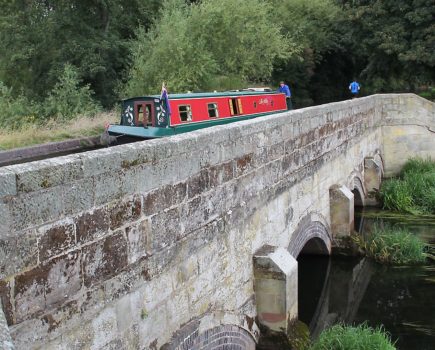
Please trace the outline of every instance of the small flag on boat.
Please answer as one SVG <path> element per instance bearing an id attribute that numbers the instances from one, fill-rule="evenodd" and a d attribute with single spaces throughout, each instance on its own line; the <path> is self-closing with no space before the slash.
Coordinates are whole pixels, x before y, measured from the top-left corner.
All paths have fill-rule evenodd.
<path id="1" fill-rule="evenodd" d="M 167 112 L 169 116 L 171 113 L 168 94 L 165 83 L 163 81 L 162 86 L 160 100 L 161 105 Z"/>

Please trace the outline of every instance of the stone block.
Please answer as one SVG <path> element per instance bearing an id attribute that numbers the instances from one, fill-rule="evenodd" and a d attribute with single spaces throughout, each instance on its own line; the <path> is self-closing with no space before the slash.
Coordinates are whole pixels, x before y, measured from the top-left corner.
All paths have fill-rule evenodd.
<path id="1" fill-rule="evenodd" d="M 115 308 L 111 307 L 106 307 L 93 319 L 91 325 L 93 335 L 92 344 L 90 349 L 101 349 L 106 348 L 106 345 L 114 341 L 118 334 L 117 331 L 117 325 L 116 312 Z"/>
<path id="2" fill-rule="evenodd" d="M 77 243 L 85 243 L 89 242 L 106 234 L 109 230 L 109 213 L 106 207 L 102 207 L 89 212 L 84 213 L 75 218 L 76 231 L 76 235 Z"/>
<path id="3" fill-rule="evenodd" d="M 172 185 L 167 185 L 157 189 L 150 192 L 144 196 L 144 208 L 143 208 L 145 215 L 149 215 L 156 214 L 175 205 L 182 203 L 185 200 L 187 191 L 187 184 L 183 182 Z"/>
<path id="4" fill-rule="evenodd" d="M 2 263 L 0 266 L 0 279 L 13 275 L 21 271 L 34 266 L 38 265 L 38 259 L 37 238 L 34 230 L 31 230 L 23 232 L 17 236 L 0 239 L 0 260 Z"/>
<path id="5" fill-rule="evenodd" d="M 128 263 L 132 264 L 139 260 L 148 256 L 152 253 L 151 241 L 152 237 L 151 223 L 149 219 L 146 219 L 126 228 L 126 232 L 128 248 Z"/>
<path id="6" fill-rule="evenodd" d="M 127 243 L 123 233 L 118 231 L 112 235 L 85 247 L 83 249 L 84 258 L 83 263 L 84 283 L 86 287 L 90 287 L 110 278 L 118 273 L 127 266 L 128 262 L 127 249 Z"/>
<path id="7" fill-rule="evenodd" d="M 189 199 L 199 195 L 202 193 L 207 191 L 210 187 L 210 178 L 209 173 L 207 169 L 203 169 L 197 174 L 196 174 L 188 179 L 187 186 L 187 191 L 188 197 Z"/>
<path id="8" fill-rule="evenodd" d="M 94 177 L 101 174 L 108 173 L 117 173 L 121 168 L 122 159 L 120 149 L 111 147 L 109 148 L 105 148 L 90 152 L 83 153 L 79 155 L 82 163 L 83 171 L 83 177 L 88 178 Z"/>
<path id="9" fill-rule="evenodd" d="M 19 231 L 30 227 L 35 226 L 59 219 L 64 212 L 64 204 L 62 200 L 62 188 L 58 185 L 57 187 L 21 195 L 16 197 L 13 197 L 10 202 L 11 207 L 14 230 Z"/>
<path id="10" fill-rule="evenodd" d="M 235 177 L 239 177 L 253 169 L 254 163 L 254 154 L 250 153 L 236 159 L 235 162 Z"/>
<path id="11" fill-rule="evenodd" d="M 82 165 L 80 159 L 76 154 L 68 156 L 52 158 L 36 162 L 26 163 L 13 166 L 14 171 L 16 174 L 18 192 L 30 192 L 37 191 L 64 184 L 77 180 L 83 177 Z"/>
<path id="12" fill-rule="evenodd" d="M 38 228 L 38 234 L 39 236 L 38 241 L 39 261 L 42 262 L 73 248 L 75 244 L 75 226 L 72 220 L 64 220 L 66 221 L 58 222 L 56 224 L 41 226 L 43 227 Z"/>
<path id="13" fill-rule="evenodd" d="M 11 285 L 10 287 L 11 282 L 0 280 L 0 300 L 2 308 L 3 311 L 8 325 L 10 326 L 14 324 L 14 320 L 13 307 L 11 301 Z"/>
<path id="14" fill-rule="evenodd" d="M 121 169 L 117 172 L 99 174 L 94 177 L 94 201 L 96 206 L 102 205 L 114 200 L 122 198 L 122 182 Z"/>
<path id="15" fill-rule="evenodd" d="M 142 205 L 140 196 L 135 196 L 127 200 L 122 202 L 118 202 L 108 205 L 107 209 L 109 213 L 110 221 L 110 229 L 114 230 L 125 224 L 139 219 L 142 211 Z"/>
<path id="16" fill-rule="evenodd" d="M 286 249 L 269 246 L 263 246 L 254 255 L 254 288 L 259 322 L 274 331 L 281 332 L 285 332 L 292 320 L 297 319 L 297 303 L 298 297 L 297 288 L 298 270 L 297 262 Z"/>
<path id="17" fill-rule="evenodd" d="M 208 168 L 208 171 L 210 183 L 210 187 L 215 187 L 223 184 L 233 179 L 234 175 L 234 163 L 231 161 L 227 161 L 229 162 L 222 163 Z"/>
<path id="18" fill-rule="evenodd" d="M 9 236 L 13 236 L 14 235 L 13 224 L 12 213 L 11 209 L 12 205 L 12 201 L 8 199 L 9 200 L 6 200 L 0 199 L 0 238 L 5 238 Z"/>
<path id="19" fill-rule="evenodd" d="M 354 228 L 354 197 L 352 192 L 345 186 L 340 186 L 336 185 L 329 188 L 330 202 L 331 230 L 334 237 L 344 237 L 349 236 L 353 232 Z"/>
<path id="20" fill-rule="evenodd" d="M 33 269 L 22 273 L 16 276 L 15 281 L 15 290 L 14 294 L 16 318 L 17 322 L 32 318 L 41 314 L 47 309 L 59 306 L 64 303 L 77 293 L 81 288 L 82 284 L 81 265 L 81 254 L 78 252 L 73 252 L 54 259 Z"/>
<path id="21" fill-rule="evenodd" d="M 152 241 L 151 246 L 153 251 L 158 251 L 168 246 L 173 244 L 182 233 L 184 228 L 181 226 L 179 210 L 177 206 L 176 208 L 161 212 L 151 217 L 151 221 Z"/>
<path id="22" fill-rule="evenodd" d="M 62 198 L 64 205 L 64 211 L 65 215 L 73 214 L 88 210 L 93 207 L 94 201 L 94 184 L 92 179 L 88 178 L 72 182 L 62 187 Z"/>
<path id="23" fill-rule="evenodd" d="M 17 189 L 16 174 L 13 172 L 5 168 L 0 168 L 0 199 L 1 197 L 10 196 L 15 196 L 17 193 Z"/>

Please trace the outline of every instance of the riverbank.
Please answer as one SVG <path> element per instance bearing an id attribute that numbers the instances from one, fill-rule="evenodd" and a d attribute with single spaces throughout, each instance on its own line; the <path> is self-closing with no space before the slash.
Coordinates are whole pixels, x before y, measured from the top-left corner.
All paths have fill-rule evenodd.
<path id="1" fill-rule="evenodd" d="M 118 112 L 113 111 L 97 114 L 94 118 L 82 117 L 66 122 L 49 122 L 44 125 L 28 125 L 18 130 L 0 130 L 0 151 L 8 150 L 23 147 L 73 139 L 84 137 L 99 136 L 104 130 L 105 123 L 115 123 L 119 121 L 119 117 Z"/>

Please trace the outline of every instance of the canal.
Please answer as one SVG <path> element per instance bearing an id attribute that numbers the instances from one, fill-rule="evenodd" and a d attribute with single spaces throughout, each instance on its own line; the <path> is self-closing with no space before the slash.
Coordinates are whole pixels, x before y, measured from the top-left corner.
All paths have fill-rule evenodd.
<path id="1" fill-rule="evenodd" d="M 357 324 L 365 322 L 374 327 L 382 325 L 396 343 L 396 347 L 402 350 L 413 349 L 424 350 L 435 349 L 435 264 L 429 262 L 423 266 L 405 266 L 397 267 L 380 265 L 362 257 L 357 258 L 339 257 L 300 256 L 298 260 L 299 266 L 299 319 L 307 325 L 312 338 L 316 338 L 324 328 L 336 323 Z M 406 228 L 430 244 L 435 244 L 435 219 L 424 220 L 420 219 L 384 219 L 374 218 L 380 213 L 370 209 L 359 215 L 356 225 L 361 234 L 367 234 L 375 223 L 379 225 L 390 224 Z"/>

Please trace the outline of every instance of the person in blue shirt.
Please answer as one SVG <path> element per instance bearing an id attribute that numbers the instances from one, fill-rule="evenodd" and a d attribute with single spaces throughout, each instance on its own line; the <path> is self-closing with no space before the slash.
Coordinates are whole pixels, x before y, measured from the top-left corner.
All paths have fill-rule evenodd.
<path id="1" fill-rule="evenodd" d="M 284 81 L 281 81 L 280 84 L 278 91 L 285 94 L 286 98 L 287 109 L 290 110 L 292 109 L 291 94 L 291 92 L 289 86 L 284 83 Z"/>
<path id="2" fill-rule="evenodd" d="M 354 77 L 353 82 L 350 83 L 349 88 L 350 91 L 354 98 L 356 98 L 357 97 L 360 90 L 360 85 L 356 80 Z"/>

